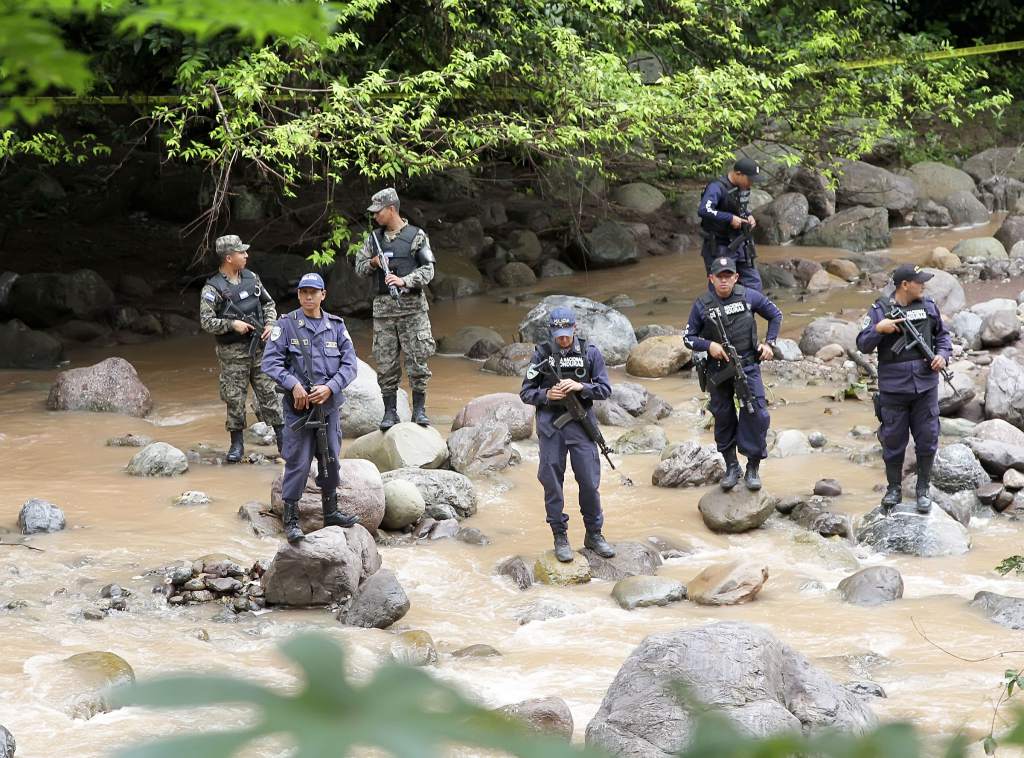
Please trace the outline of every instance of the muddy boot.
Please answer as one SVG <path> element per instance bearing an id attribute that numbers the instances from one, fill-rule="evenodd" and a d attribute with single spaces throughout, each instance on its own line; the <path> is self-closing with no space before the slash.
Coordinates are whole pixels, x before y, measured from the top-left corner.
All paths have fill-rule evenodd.
<path id="1" fill-rule="evenodd" d="M 719 483 L 721 488 L 726 491 L 733 489 L 738 483 L 743 473 L 737 459 L 736 447 L 734 446 L 722 452 L 726 465 L 726 471 Z"/>
<path id="2" fill-rule="evenodd" d="M 556 533 L 554 536 L 554 550 L 557 560 L 564 563 L 572 562 L 574 557 L 573 552 L 570 546 L 566 533 Z"/>
<path id="3" fill-rule="evenodd" d="M 425 412 L 425 392 L 417 392 L 413 391 L 413 402 L 412 421 L 421 426 L 426 427 L 430 425 L 430 421 Z"/>
<path id="4" fill-rule="evenodd" d="M 934 456 L 917 456 L 917 480 L 915 493 L 916 495 L 916 510 L 920 513 L 925 514 L 931 511 L 932 502 L 929 496 L 931 472 L 934 460 Z"/>
<path id="5" fill-rule="evenodd" d="M 231 445 L 224 460 L 228 463 L 239 463 L 244 455 L 243 430 L 230 431 Z"/>
<path id="6" fill-rule="evenodd" d="M 883 511 L 887 512 L 902 502 L 902 461 L 886 464 L 887 489 L 881 500 L 881 504 Z"/>
<path id="7" fill-rule="evenodd" d="M 284 509 L 283 518 L 285 537 L 289 543 L 294 544 L 304 539 L 304 535 L 299 525 L 298 504 L 296 501 L 284 501 Z"/>
<path id="8" fill-rule="evenodd" d="M 759 474 L 759 469 L 760 459 L 748 459 L 746 469 L 744 475 L 744 482 L 747 489 L 751 491 L 761 490 L 762 484 Z"/>
<path id="9" fill-rule="evenodd" d="M 283 425 L 273 425 L 277 449 L 279 454 L 283 456 Z"/>
<path id="10" fill-rule="evenodd" d="M 584 546 L 592 550 L 601 557 L 607 559 L 615 556 L 615 551 L 599 531 L 594 532 L 588 531 L 585 538 Z"/>
<path id="11" fill-rule="evenodd" d="M 323 520 L 325 526 L 338 526 L 343 528 L 347 528 L 353 526 L 358 523 L 358 518 L 338 511 L 338 496 L 336 491 L 330 494 L 323 493 L 322 498 Z"/>
<path id="12" fill-rule="evenodd" d="M 385 410 L 384 415 L 380 423 L 379 428 L 381 432 L 385 432 L 392 427 L 401 422 L 397 413 L 397 399 L 396 394 L 383 395 Z"/>

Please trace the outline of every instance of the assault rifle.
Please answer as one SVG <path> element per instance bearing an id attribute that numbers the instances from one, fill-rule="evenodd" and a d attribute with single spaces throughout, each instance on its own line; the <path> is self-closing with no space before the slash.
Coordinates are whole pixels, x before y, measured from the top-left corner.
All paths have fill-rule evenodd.
<path id="1" fill-rule="evenodd" d="M 571 421 L 576 421 L 580 423 L 588 437 L 595 443 L 613 470 L 617 469 L 610 457 L 611 450 L 607 444 L 599 427 L 591 418 L 575 392 L 569 392 L 561 402 L 566 406 L 566 412 L 556 418 L 553 424 L 559 431 Z M 552 372 L 557 380 L 562 381 L 560 367 L 556 369 L 554 357 L 553 356 L 538 364 L 531 364 L 528 369 L 541 373 Z"/>
<path id="2" fill-rule="evenodd" d="M 718 336 L 718 343 L 723 347 L 729 360 L 726 364 L 726 368 L 730 373 L 734 381 L 734 391 L 740 403 L 749 414 L 757 413 L 753 401 L 753 395 L 743 365 L 743 360 L 734 346 L 729 339 L 719 309 L 715 308 L 709 308 L 705 316 L 710 320 Z"/>
<path id="3" fill-rule="evenodd" d="M 747 223 L 743 223 L 741 232 L 727 245 L 727 255 L 739 261 L 741 260 L 751 266 L 757 254 L 754 251 L 754 245 L 751 233 L 751 226 Z"/>
<path id="4" fill-rule="evenodd" d="M 250 359 L 255 359 L 262 341 L 262 335 L 265 325 L 261 320 L 249 315 L 243 314 L 231 298 L 225 298 L 227 305 L 224 310 L 225 316 L 230 315 L 228 310 L 234 310 L 235 318 L 253 327 L 249 344 L 248 353 Z"/>
<path id="5" fill-rule="evenodd" d="M 328 442 L 326 414 L 323 404 L 311 404 L 307 413 L 299 418 L 288 427 L 293 431 L 298 432 L 308 429 L 315 429 L 316 439 L 316 456 L 318 467 L 319 478 L 325 476 L 331 465 L 336 464 L 336 459 L 331 453 Z M 276 388 L 278 393 L 291 397 L 291 393 L 279 386 Z M 307 382 L 303 382 L 304 389 L 308 392 L 313 388 Z"/>
<path id="6" fill-rule="evenodd" d="M 924 338 L 922 334 L 908 317 L 905 309 L 893 302 L 889 315 L 889 319 L 903 319 L 898 327 L 903 334 L 892 347 L 892 352 L 898 355 L 919 345 L 929 363 L 937 356 L 933 348 Z M 960 397 L 961 393 L 954 385 L 952 372 L 947 368 L 943 368 L 940 373 L 943 379 L 953 391 L 955 397 Z"/>
<path id="7" fill-rule="evenodd" d="M 387 255 L 383 252 L 382 248 L 375 232 L 371 230 L 370 235 L 373 240 L 377 250 L 380 267 L 385 278 L 392 273 L 387 260 Z M 400 300 L 402 294 L 407 290 L 404 288 L 400 289 L 395 285 L 388 285 L 389 290 L 391 297 L 397 301 Z"/>

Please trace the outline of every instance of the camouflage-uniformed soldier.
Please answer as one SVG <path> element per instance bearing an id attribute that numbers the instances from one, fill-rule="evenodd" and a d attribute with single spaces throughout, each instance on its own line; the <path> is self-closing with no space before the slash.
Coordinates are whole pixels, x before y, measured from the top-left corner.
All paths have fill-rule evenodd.
<path id="1" fill-rule="evenodd" d="M 425 231 L 408 223 L 399 213 L 399 198 L 395 189 L 387 188 L 373 195 L 368 209 L 378 227 L 371 232 L 356 256 L 355 269 L 360 276 L 374 277 L 378 290 L 373 302 L 373 336 L 372 349 L 385 406 L 380 430 L 385 431 L 399 422 L 396 397 L 401 375 L 400 352 L 404 355 L 413 397 L 412 421 L 424 427 L 431 423 L 425 412 L 426 387 L 431 374 L 427 362 L 436 349 L 428 314 L 428 305 L 423 289 L 433 278 L 435 260 Z M 382 257 L 386 259 L 390 273 L 385 276 L 381 264 Z"/>
<path id="2" fill-rule="evenodd" d="M 217 356 L 220 368 L 220 396 L 227 407 L 226 430 L 230 433 L 231 443 L 226 459 L 228 463 L 238 463 L 244 454 L 243 431 L 246 427 L 246 410 L 247 388 L 251 384 L 255 394 L 258 419 L 274 428 L 279 452 L 281 447 L 283 421 L 280 402 L 273 381 L 263 373 L 260 366 L 264 345 L 277 318 L 276 304 L 256 274 L 246 269 L 249 245 L 243 244 L 237 235 L 227 235 L 216 239 L 216 252 L 220 261 L 219 272 L 208 279 L 200 294 L 200 323 L 203 330 L 215 335 Z"/>

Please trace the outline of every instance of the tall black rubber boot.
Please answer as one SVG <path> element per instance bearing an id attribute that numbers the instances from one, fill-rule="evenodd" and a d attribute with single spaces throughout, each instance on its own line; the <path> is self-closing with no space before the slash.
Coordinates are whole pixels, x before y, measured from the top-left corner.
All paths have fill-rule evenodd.
<path id="1" fill-rule="evenodd" d="M 299 525 L 298 503 L 295 501 L 284 501 L 284 507 L 283 520 L 285 536 L 289 543 L 294 544 L 303 540 L 304 535 Z"/>
<path id="2" fill-rule="evenodd" d="M 932 502 L 929 496 L 931 474 L 935 456 L 931 456 L 918 456 L 917 461 L 916 510 L 920 513 L 925 514 L 931 511 Z"/>
<path id="3" fill-rule="evenodd" d="M 358 522 L 358 518 L 338 511 L 338 496 L 336 491 L 332 493 L 322 493 L 322 503 L 324 526 L 338 526 L 344 528 L 353 526 Z"/>
<path id="4" fill-rule="evenodd" d="M 744 483 L 747 489 L 751 491 L 756 491 L 762 489 L 762 483 L 759 474 L 759 469 L 760 459 L 748 458 L 746 469 L 744 476 Z"/>
<path id="5" fill-rule="evenodd" d="M 283 425 L 273 425 L 277 449 L 279 454 L 283 455 Z"/>
<path id="6" fill-rule="evenodd" d="M 379 428 L 381 432 L 385 432 L 400 422 L 397 412 L 397 398 L 395 394 L 383 395 L 385 410 L 384 415 L 380 423 Z"/>
<path id="7" fill-rule="evenodd" d="M 743 473 L 741 468 L 737 459 L 737 451 L 735 446 L 734 446 L 722 452 L 726 465 L 726 471 L 719 483 L 721 488 L 726 491 L 733 489 L 738 483 Z"/>
<path id="8" fill-rule="evenodd" d="M 228 463 L 239 463 L 244 455 L 243 430 L 230 431 L 231 445 L 224 460 Z"/>
<path id="9" fill-rule="evenodd" d="M 413 391 L 413 402 L 412 421 L 421 426 L 425 427 L 430 425 L 430 421 L 425 412 L 425 392 L 417 392 Z"/>
<path id="10" fill-rule="evenodd" d="M 897 462 L 890 462 L 885 464 L 886 471 L 887 485 L 886 491 L 881 500 L 881 505 L 884 511 L 888 511 L 901 503 L 902 499 L 902 471 L 903 463 L 902 460 Z"/>

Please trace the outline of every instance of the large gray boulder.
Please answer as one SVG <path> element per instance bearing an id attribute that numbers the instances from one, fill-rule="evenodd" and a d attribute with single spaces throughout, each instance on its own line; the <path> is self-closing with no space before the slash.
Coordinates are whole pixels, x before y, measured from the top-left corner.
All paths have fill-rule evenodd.
<path id="1" fill-rule="evenodd" d="M 426 508 L 426 515 L 439 520 L 454 518 L 464 519 L 477 513 L 477 495 L 472 481 L 464 475 L 454 471 L 440 470 L 429 470 L 418 468 L 403 468 L 385 473 L 381 476 L 385 484 L 395 479 L 401 479 L 413 482 L 423 497 Z"/>
<path id="2" fill-rule="evenodd" d="M 945 318 L 953 315 L 965 307 L 966 303 L 966 297 L 963 287 L 958 278 L 948 272 L 932 267 L 927 267 L 923 270 L 933 275 L 926 285 L 926 295 L 934 300 L 938 308 Z M 893 291 L 891 280 L 881 291 L 886 295 L 891 295 Z"/>
<path id="3" fill-rule="evenodd" d="M 87 268 L 68 274 L 44 273 L 21 274 L 12 284 L 8 298 L 8 309 L 11 314 L 33 327 L 45 327 L 54 326 L 65 320 L 74 318 L 86 321 L 96 320 L 106 315 L 114 307 L 115 299 L 114 292 L 98 273 Z"/>
<path id="4" fill-rule="evenodd" d="M 758 188 L 774 196 L 783 192 L 797 173 L 804 156 L 801 151 L 793 147 L 772 141 L 755 140 L 753 143 L 742 146 L 736 151 L 735 159 L 746 157 L 752 159 L 758 164 L 763 178 L 763 183 L 759 184 Z"/>
<path id="5" fill-rule="evenodd" d="M 951 252 L 963 261 L 971 259 L 983 259 L 987 261 L 1008 260 L 1007 248 L 996 237 L 977 237 L 960 240 L 953 248 Z"/>
<path id="6" fill-rule="evenodd" d="M 917 199 L 917 190 L 912 179 L 894 174 L 883 168 L 860 161 L 842 161 L 838 171 L 838 183 L 836 191 L 837 203 L 842 206 L 865 206 L 871 208 L 882 208 L 892 211 L 905 211 L 913 208 Z"/>
<path id="7" fill-rule="evenodd" d="M 979 423 L 972 430 L 970 436 L 982 440 L 989 440 L 1015 446 L 1024 447 L 1024 431 L 1001 419 L 991 419 Z"/>
<path id="8" fill-rule="evenodd" d="M 903 596 L 904 586 L 903 580 L 898 570 L 888 566 L 873 566 L 861 570 L 843 579 L 839 584 L 837 588 L 844 601 L 853 604 L 867 606 L 875 606 L 898 599 Z"/>
<path id="9" fill-rule="evenodd" d="M 377 430 L 384 413 L 384 404 L 382 394 L 378 384 L 376 371 L 362 360 L 357 360 L 357 377 L 342 392 L 345 402 L 341 405 L 340 415 L 343 437 L 347 440 L 353 440 Z M 397 396 L 397 408 L 400 420 L 406 422 L 412 418 L 408 397 L 404 389 L 399 389 Z"/>
<path id="10" fill-rule="evenodd" d="M 836 213 L 836 194 L 830 183 L 821 173 L 799 165 L 792 175 L 786 191 L 802 194 L 807 200 L 809 213 L 820 219 L 824 219 Z"/>
<path id="11" fill-rule="evenodd" d="M 724 459 L 714 446 L 701 446 L 698 442 L 690 440 L 684 443 L 666 448 L 662 459 L 656 467 L 652 475 L 652 484 L 661 487 L 672 487 L 705 486 L 719 481 L 725 473 Z"/>
<path id="12" fill-rule="evenodd" d="M 873 713 L 860 698 L 840 686 L 803 656 L 761 627 L 737 622 L 725 622 L 648 636 L 624 662 L 586 730 L 586 742 L 616 756 L 635 758 L 670 758 L 686 748 L 692 739 L 696 714 L 694 708 L 710 707 L 730 718 L 746 735 L 761 736 L 784 731 L 814 731 L 830 728 L 861 733 L 875 724 Z M 678 697 L 677 685 L 685 686 L 694 701 Z"/>
<path id="13" fill-rule="evenodd" d="M 994 235 L 994 239 L 1000 243 L 1006 251 L 1011 250 L 1017 242 L 1024 240 L 1024 215 L 1010 215 L 1003 222 Z"/>
<path id="14" fill-rule="evenodd" d="M 13 319 L 5 323 L 0 323 L 0 369 L 14 368 L 35 369 L 50 369 L 63 359 L 63 345 L 58 339 L 45 332 L 32 329 L 18 319 Z"/>
<path id="15" fill-rule="evenodd" d="M 760 244 L 779 245 L 791 240 L 800 234 L 806 225 L 809 211 L 809 206 L 807 198 L 795 192 L 789 192 L 778 196 L 770 203 L 758 209 L 756 214 L 757 224 L 753 233 L 755 241 Z"/>
<path id="16" fill-rule="evenodd" d="M 1012 311 L 1003 310 L 992 313 L 985 317 L 979 335 L 981 345 L 986 348 L 999 347 L 1017 341 L 1021 331 L 1021 323 L 1017 315 L 1016 310 Z"/>
<path id="17" fill-rule="evenodd" d="M 682 600 L 686 597 L 686 588 L 677 580 L 666 577 L 638 575 L 624 578 L 618 581 L 612 589 L 612 596 L 622 609 L 631 610 L 641 607 L 662 606 Z"/>
<path id="18" fill-rule="evenodd" d="M 626 362 L 630 351 L 637 343 L 635 332 L 629 319 L 613 308 L 586 298 L 561 295 L 547 296 L 529 312 L 519 327 L 519 341 L 537 344 L 551 340 L 548 322 L 550 310 L 559 306 L 571 307 L 576 315 L 578 333 L 600 348 L 606 362 L 610 365 L 618 365 Z"/>
<path id="19" fill-rule="evenodd" d="M 597 225 L 588 233 L 583 236 L 580 247 L 580 253 L 588 265 L 595 268 L 614 266 L 635 262 L 638 255 L 638 244 L 635 236 L 628 226 L 613 220 L 607 220 Z"/>
<path id="20" fill-rule="evenodd" d="M 614 188 L 610 194 L 610 199 L 617 204 L 634 211 L 645 214 L 654 213 L 663 206 L 666 201 L 665 195 L 654 186 L 641 182 L 633 182 Z"/>
<path id="21" fill-rule="evenodd" d="M 754 492 L 739 487 L 726 492 L 717 487 L 708 490 L 699 500 L 698 509 L 705 524 L 711 531 L 722 533 L 740 533 L 760 527 L 775 510 L 775 505 L 762 490 Z"/>
<path id="22" fill-rule="evenodd" d="M 48 409 L 55 410 L 75 410 L 120 413 L 133 416 L 142 417 L 149 413 L 153 405 L 152 397 L 147 387 L 141 382 L 135 369 L 128 361 L 118 357 L 111 357 L 91 366 L 61 371 L 51 388 L 46 403 Z"/>
<path id="23" fill-rule="evenodd" d="M 411 605 L 409 599 L 394 573 L 388 570 L 381 569 L 370 575 L 357 590 L 348 606 L 339 612 L 337 618 L 343 624 L 356 627 L 384 629 L 389 627 L 405 616 Z"/>
<path id="24" fill-rule="evenodd" d="M 39 684 L 33 686 L 33 697 L 72 718 L 86 720 L 103 713 L 107 713 L 119 707 L 110 696 L 111 689 L 135 683 L 135 673 L 131 665 L 119 655 L 108 651 L 89 651 L 75 654 L 64 659 L 43 661 L 33 673 L 34 677 L 38 676 Z"/>
<path id="25" fill-rule="evenodd" d="M 566 742 L 571 741 L 574 725 L 571 711 L 565 701 L 557 697 L 545 697 L 526 700 L 498 708 L 497 712 L 510 719 L 520 722 L 530 731 L 538 734 L 561 739 Z"/>
<path id="26" fill-rule="evenodd" d="M 953 192 L 941 201 L 942 205 L 948 210 L 951 223 L 958 226 L 965 225 L 975 225 L 987 223 L 989 219 L 989 211 L 974 194 L 972 190 L 960 190 Z"/>
<path id="27" fill-rule="evenodd" d="M 386 511 L 386 500 L 383 480 L 379 471 L 371 462 L 360 459 L 340 459 L 338 463 L 340 484 L 338 488 L 339 511 L 356 517 L 363 528 L 374 534 L 381 525 Z M 321 529 L 324 525 L 323 520 L 321 491 L 316 482 L 316 466 L 314 461 L 298 503 L 300 527 L 307 533 Z M 279 516 L 283 513 L 282 485 L 283 473 L 274 479 L 271 489 L 271 510 Z"/>
<path id="28" fill-rule="evenodd" d="M 135 454 L 126 467 L 126 472 L 133 476 L 173 476 L 185 473 L 188 469 L 187 457 L 184 452 L 164 442 L 155 442 L 148 445 Z"/>
<path id="29" fill-rule="evenodd" d="M 978 439 L 974 437 L 967 437 L 963 441 L 970 449 L 986 472 L 990 475 L 1001 479 L 1007 470 L 1011 469 L 1024 472 L 1024 446 L 993 440 Z"/>
<path id="30" fill-rule="evenodd" d="M 818 225 L 801 235 L 796 241 L 798 245 L 842 248 L 855 252 L 887 248 L 891 242 L 887 211 L 883 208 L 871 208 L 860 206 L 855 206 L 825 219 Z"/>
<path id="31" fill-rule="evenodd" d="M 997 176 L 1004 176 L 1019 180 L 1024 180 L 1024 153 L 1018 145 L 1011 147 L 999 147 L 987 149 L 965 160 L 962 166 L 963 170 L 980 183 Z"/>
<path id="32" fill-rule="evenodd" d="M 932 475 L 932 484 L 943 491 L 951 493 L 962 491 L 972 491 L 989 482 L 990 478 L 970 448 L 961 442 L 940 447 L 936 453 Z"/>
<path id="33" fill-rule="evenodd" d="M 392 427 L 385 432 L 373 431 L 349 443 L 342 451 L 342 457 L 348 459 L 357 458 L 370 461 L 382 472 L 413 466 L 425 468 L 440 468 L 448 459 L 448 450 L 445 440 L 435 428 L 419 426 L 410 422 L 403 422 Z"/>
<path id="34" fill-rule="evenodd" d="M 974 350 L 981 349 L 981 331 L 984 321 L 983 317 L 969 310 L 961 310 L 946 322 L 949 330 L 962 341 L 965 348 Z"/>
<path id="35" fill-rule="evenodd" d="M 381 566 L 381 559 L 372 536 L 360 524 L 346 529 L 334 526 L 324 528 L 306 535 L 305 539 L 295 544 L 282 543 L 261 581 L 267 603 L 273 605 L 304 607 L 344 602 L 357 593 L 360 588 Z"/>
<path id="36" fill-rule="evenodd" d="M 916 186 L 918 197 L 936 202 L 945 205 L 943 200 L 951 194 L 960 191 L 973 193 L 975 186 L 974 179 L 964 171 L 941 163 L 930 161 L 923 161 L 912 165 L 906 173 Z"/>
<path id="37" fill-rule="evenodd" d="M 449 462 L 452 469 L 468 476 L 478 476 L 484 474 L 500 472 L 518 463 L 520 459 L 518 452 L 511 446 L 512 438 L 509 429 L 503 422 L 492 422 L 483 425 L 463 427 L 451 433 L 447 440 L 449 455 Z"/>
<path id="38" fill-rule="evenodd" d="M 986 383 L 985 406 L 985 414 L 987 418 L 1005 420 L 1017 428 L 1024 429 L 1024 365 L 1002 355 L 995 357 L 991 365 Z"/>
<path id="39" fill-rule="evenodd" d="M 927 557 L 958 555 L 968 552 L 971 546 L 971 539 L 967 528 L 950 516 L 943 509 L 933 507 L 928 514 L 918 514 L 907 504 L 898 506 L 886 517 L 878 507 L 866 515 L 857 536 L 859 542 L 881 553 L 899 553 Z"/>
<path id="40" fill-rule="evenodd" d="M 26 535 L 44 533 L 53 533 L 64 529 L 66 524 L 64 512 L 55 504 L 39 498 L 32 498 L 24 503 L 18 514 L 18 526 L 21 533 Z"/>
<path id="41" fill-rule="evenodd" d="M 482 371 L 495 373 L 501 376 L 515 376 L 522 377 L 530 364 L 535 348 L 534 343 L 515 342 L 505 345 L 487 358 L 481 368 Z"/>
<path id="42" fill-rule="evenodd" d="M 945 416 L 953 416 L 976 397 L 976 389 L 973 378 L 967 373 L 960 371 L 953 371 L 951 384 L 944 381 L 939 382 L 938 398 L 940 415 Z"/>
<path id="43" fill-rule="evenodd" d="M 979 609 L 992 621 L 1005 627 L 1016 630 L 1024 629 L 1024 598 L 1001 595 L 985 591 L 980 591 L 975 595 L 970 604 L 971 607 Z"/>
<path id="44" fill-rule="evenodd" d="M 799 342 L 799 349 L 803 355 L 814 355 L 825 346 L 831 344 L 839 344 L 848 351 L 856 351 L 856 338 L 860 330 L 859 324 L 832 317 L 822 317 L 814 320 L 805 327 Z"/>
<path id="45" fill-rule="evenodd" d="M 506 344 L 499 332 L 488 327 L 478 326 L 466 326 L 460 328 L 450 335 L 441 336 L 437 340 L 437 353 L 442 354 L 464 355 L 475 344 L 482 339 L 487 339 L 500 346 Z"/>
<path id="46" fill-rule="evenodd" d="M 492 423 L 501 423 L 508 427 L 513 441 L 527 439 L 533 435 L 535 408 L 523 402 L 516 393 L 500 392 L 481 396 L 473 399 L 459 410 L 451 426 L 453 432 L 467 426 L 485 426 Z"/>

